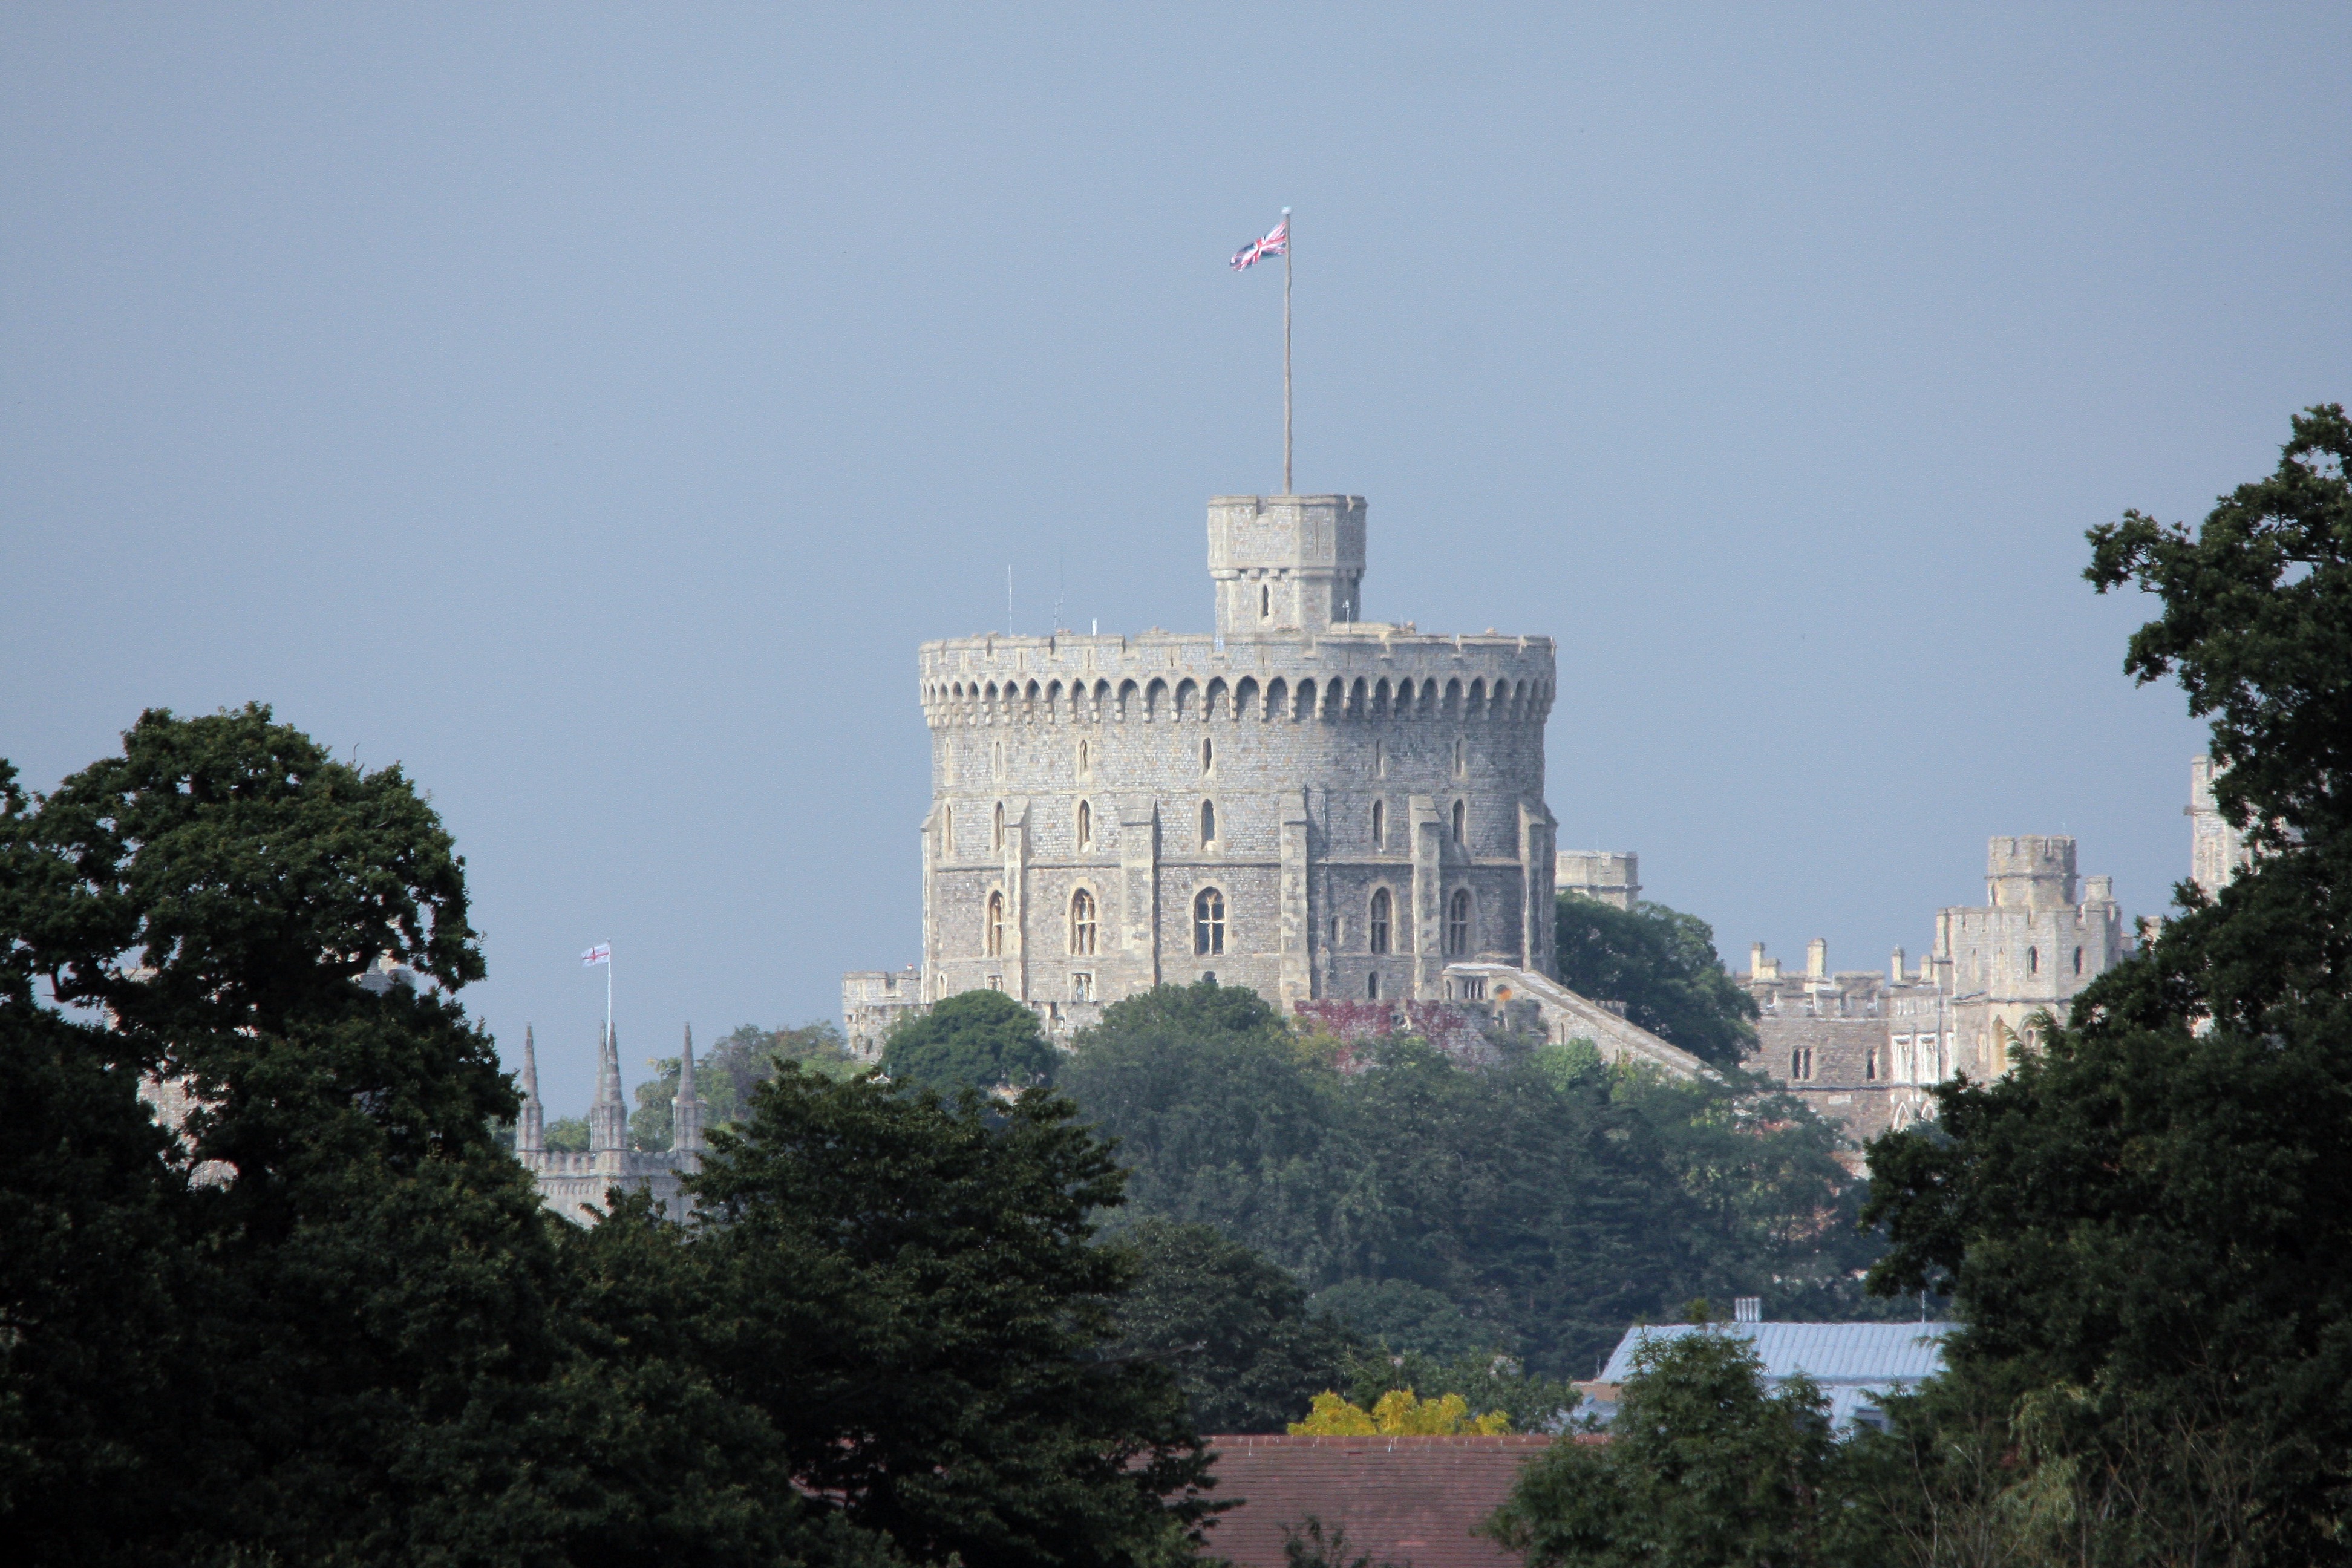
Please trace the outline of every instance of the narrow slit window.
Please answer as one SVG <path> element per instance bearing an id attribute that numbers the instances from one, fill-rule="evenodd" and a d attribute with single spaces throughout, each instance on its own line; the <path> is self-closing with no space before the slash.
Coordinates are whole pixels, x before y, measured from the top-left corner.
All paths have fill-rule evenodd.
<path id="1" fill-rule="evenodd" d="M 1370 814 L 1370 832 L 1371 843 L 1375 848 L 1385 848 L 1386 843 L 1384 801 L 1376 800 L 1372 803 Z"/>
<path id="2" fill-rule="evenodd" d="M 992 957 L 1002 956 L 1003 950 L 1004 926 L 1004 900 L 1002 892 L 992 892 L 987 900 L 985 931 L 985 954 Z"/>
<path id="3" fill-rule="evenodd" d="M 992 848 L 1001 851 L 1006 847 L 1006 818 L 1004 806 L 1001 802 L 994 806 L 992 835 Z"/>
<path id="4" fill-rule="evenodd" d="M 1466 843 L 1466 802 L 1458 800 L 1453 805 L 1452 822 L 1453 840 L 1458 847 Z"/>
<path id="5" fill-rule="evenodd" d="M 1271 613 L 1270 594 L 1270 585 L 1261 584 L 1259 615 L 1262 619 L 1269 617 Z"/>
<path id="6" fill-rule="evenodd" d="M 1202 845 L 1205 847 L 1214 843 L 1217 837 L 1217 824 L 1215 808 L 1213 801 L 1203 800 L 1201 809 L 1200 837 Z"/>

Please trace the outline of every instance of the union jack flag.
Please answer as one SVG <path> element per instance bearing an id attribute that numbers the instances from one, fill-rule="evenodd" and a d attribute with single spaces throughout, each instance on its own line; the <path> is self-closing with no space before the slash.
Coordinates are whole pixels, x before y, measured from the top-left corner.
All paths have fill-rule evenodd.
<path id="1" fill-rule="evenodd" d="M 1234 254 L 1230 262 L 1234 270 L 1244 270 L 1265 258 L 1286 256 L 1288 243 L 1287 220 L 1286 216 L 1270 233 L 1244 247 Z"/>

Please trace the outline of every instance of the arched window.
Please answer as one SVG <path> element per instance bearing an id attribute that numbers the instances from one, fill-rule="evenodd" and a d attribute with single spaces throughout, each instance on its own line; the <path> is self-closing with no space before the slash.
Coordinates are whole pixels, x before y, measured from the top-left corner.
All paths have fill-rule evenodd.
<path id="1" fill-rule="evenodd" d="M 1385 847 L 1386 840 L 1384 802 L 1377 799 L 1372 803 L 1370 814 L 1370 835 L 1373 847 L 1377 848 Z"/>
<path id="2" fill-rule="evenodd" d="M 1454 772 L 1457 777 L 1466 776 L 1466 743 L 1458 738 L 1454 743 Z"/>
<path id="3" fill-rule="evenodd" d="M 955 853 L 954 823 L 954 811 L 951 804 L 943 807 L 941 858 L 952 858 Z"/>
<path id="4" fill-rule="evenodd" d="M 1097 911 L 1095 899 L 1089 891 L 1081 889 L 1073 894 L 1070 910 L 1070 930 L 1069 951 L 1074 956 L 1092 956 L 1097 951 Z"/>
<path id="5" fill-rule="evenodd" d="M 2074 950 L 2073 960 L 2073 967 L 2074 974 L 2078 976 L 2083 973 L 2083 950 L 2079 946 Z"/>
<path id="6" fill-rule="evenodd" d="M 1375 890 L 1370 900 L 1369 927 L 1370 951 L 1376 954 L 1386 954 L 1391 951 L 1391 922 L 1392 903 L 1391 892 L 1385 888 Z"/>
<path id="7" fill-rule="evenodd" d="M 1090 747 L 1087 741 L 1079 741 L 1076 749 L 1076 776 L 1082 780 L 1091 778 L 1090 762 Z"/>
<path id="8" fill-rule="evenodd" d="M 1203 800 L 1201 809 L 1200 830 L 1200 840 L 1203 847 L 1210 846 L 1217 839 L 1216 811 L 1213 801 Z"/>
<path id="9" fill-rule="evenodd" d="M 1092 848 L 1093 838 L 1092 818 L 1090 803 L 1081 800 L 1076 805 L 1076 845 L 1081 851 Z"/>
<path id="10" fill-rule="evenodd" d="M 1201 743 L 1201 762 L 1202 771 L 1205 773 L 1213 772 L 1214 764 L 1213 741 L 1205 737 Z"/>
<path id="11" fill-rule="evenodd" d="M 1270 617 L 1270 585 L 1261 584 L 1260 613 L 1261 619 Z"/>
<path id="12" fill-rule="evenodd" d="M 1003 770 L 1003 743 L 1000 742 L 992 743 L 991 752 L 992 771 L 995 775 L 1002 776 Z"/>
<path id="13" fill-rule="evenodd" d="M 1466 803 L 1458 799 L 1453 805 L 1452 825 L 1454 841 L 1458 847 L 1466 843 Z"/>
<path id="14" fill-rule="evenodd" d="M 1006 819 L 1004 805 L 1000 802 L 994 806 L 992 835 L 992 848 L 1002 851 L 1006 846 Z"/>
<path id="15" fill-rule="evenodd" d="M 1385 742 L 1376 741 L 1374 755 L 1374 773 L 1376 777 L 1383 777 L 1387 776 L 1385 748 Z"/>
<path id="16" fill-rule="evenodd" d="M 1464 956 L 1469 952 L 1472 903 L 1472 896 L 1468 889 L 1455 890 L 1451 899 L 1448 914 L 1446 941 L 1448 953 L 1453 956 Z"/>
<path id="17" fill-rule="evenodd" d="M 1367 987 L 1366 992 L 1367 999 L 1376 1001 L 1380 999 L 1380 976 L 1377 971 L 1368 973 L 1366 979 Z"/>
<path id="18" fill-rule="evenodd" d="M 992 891 L 986 904 L 985 951 L 987 956 L 994 957 L 1003 955 L 1004 931 L 1004 900 L 1002 891 Z"/>
<path id="19" fill-rule="evenodd" d="M 1225 932 L 1225 904 L 1221 891 L 1213 888 L 1200 890 L 1193 902 L 1195 954 L 1202 956 L 1221 954 L 1223 950 Z"/>
<path id="20" fill-rule="evenodd" d="M 1864 1075 L 1866 1081 L 1875 1081 L 1878 1076 L 1878 1054 L 1875 1047 L 1867 1048 L 1865 1052 Z"/>
<path id="21" fill-rule="evenodd" d="M 2038 947 L 2029 947 L 2029 974 L 2038 974 Z"/>

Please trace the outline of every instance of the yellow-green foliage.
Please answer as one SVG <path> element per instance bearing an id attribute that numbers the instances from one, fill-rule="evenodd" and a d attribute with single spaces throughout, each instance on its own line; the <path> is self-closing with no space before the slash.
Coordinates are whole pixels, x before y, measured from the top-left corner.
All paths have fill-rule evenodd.
<path id="1" fill-rule="evenodd" d="M 1511 1429 L 1508 1416 L 1500 1409 L 1473 1417 L 1463 1396 L 1453 1393 L 1424 1403 L 1411 1389 L 1397 1389 L 1385 1392 L 1369 1412 L 1330 1391 L 1316 1395 L 1307 1420 L 1288 1426 L 1290 1435 L 1388 1436 L 1507 1434 Z"/>

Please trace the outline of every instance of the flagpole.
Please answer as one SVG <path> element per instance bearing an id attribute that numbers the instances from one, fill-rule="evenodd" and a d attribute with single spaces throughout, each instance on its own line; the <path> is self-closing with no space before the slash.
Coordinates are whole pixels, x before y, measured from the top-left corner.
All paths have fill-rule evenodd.
<path id="1" fill-rule="evenodd" d="M 1295 246 L 1295 231 L 1291 226 L 1291 208 L 1284 207 L 1283 221 L 1285 226 L 1284 405 L 1284 495 L 1293 494 L 1291 326 L 1292 250 Z"/>

